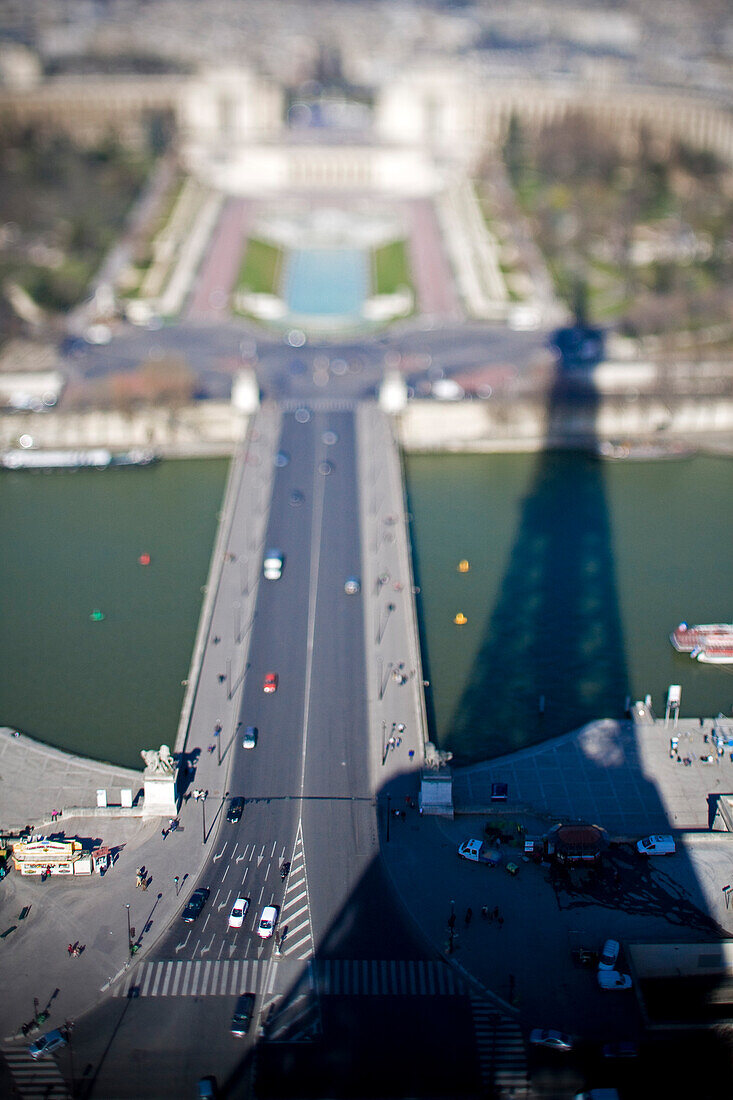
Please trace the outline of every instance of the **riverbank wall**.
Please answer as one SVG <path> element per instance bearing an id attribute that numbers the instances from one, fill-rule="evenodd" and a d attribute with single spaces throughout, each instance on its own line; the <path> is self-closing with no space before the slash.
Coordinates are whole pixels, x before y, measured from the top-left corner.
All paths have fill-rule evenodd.
<path id="1" fill-rule="evenodd" d="M 501 395 L 485 400 L 475 398 L 458 401 L 412 400 L 395 420 L 397 441 L 405 453 L 460 453 L 529 452 L 550 448 L 591 449 L 599 439 L 631 440 L 685 441 L 708 453 L 733 454 L 733 397 L 698 396 L 676 399 L 674 405 L 656 397 L 621 397 L 616 395 L 549 403 L 540 397 Z M 114 452 L 137 447 L 154 449 L 164 458 L 225 457 L 232 455 L 248 429 L 249 417 L 228 402 L 207 401 L 184 406 L 143 408 L 128 413 L 114 410 L 52 411 L 41 413 L 19 413 L 0 418 L 0 450 L 18 448 L 21 436 L 30 436 L 36 449 L 106 448 Z"/>
<path id="2" fill-rule="evenodd" d="M 673 406 L 658 397 L 600 397 L 593 400 L 569 400 L 555 403 L 533 397 L 502 397 L 444 402 L 427 399 L 411 401 L 398 417 L 398 439 L 405 452 L 449 452 L 453 453 L 528 452 L 550 448 L 587 449 L 600 440 L 615 439 L 632 440 L 653 438 L 658 441 L 688 441 L 700 449 L 715 453 L 733 454 L 733 398 L 709 397 L 677 398 Z"/>
<path id="3" fill-rule="evenodd" d="M 139 409 L 128 413 L 115 410 L 55 411 L 15 414 L 0 418 L 0 450 L 18 448 L 20 436 L 30 436 L 34 447 L 41 449 L 61 449 L 106 448 L 113 452 L 137 448 L 154 449 L 164 458 L 209 457 L 224 457 L 232 455 L 246 433 L 249 417 L 228 402 L 207 401 L 178 407 L 153 407 Z"/>

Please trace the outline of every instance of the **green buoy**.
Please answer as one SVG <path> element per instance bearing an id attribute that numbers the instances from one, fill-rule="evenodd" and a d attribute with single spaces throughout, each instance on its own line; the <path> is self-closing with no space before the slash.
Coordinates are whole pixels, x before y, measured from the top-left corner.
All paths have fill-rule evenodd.
<path id="1" fill-rule="evenodd" d="M 104 620 L 105 616 L 102 611 L 98 609 L 94 609 L 91 614 L 89 618 L 93 621 L 100 621 Z"/>

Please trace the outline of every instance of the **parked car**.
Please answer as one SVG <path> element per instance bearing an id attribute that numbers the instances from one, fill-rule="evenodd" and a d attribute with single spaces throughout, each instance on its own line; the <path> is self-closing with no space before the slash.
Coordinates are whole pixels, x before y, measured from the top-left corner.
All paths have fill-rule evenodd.
<path id="1" fill-rule="evenodd" d="M 244 804 L 244 797 L 233 797 L 230 801 L 226 816 L 227 823 L 237 823 L 241 820 Z"/>
<path id="2" fill-rule="evenodd" d="M 615 970 L 620 948 L 619 942 L 612 939 L 608 939 L 604 943 L 598 963 L 598 971 L 611 971 Z"/>
<path id="3" fill-rule="evenodd" d="M 241 928 L 249 906 L 249 900 L 241 897 L 236 899 L 230 914 L 227 927 L 237 929 Z"/>
<path id="4" fill-rule="evenodd" d="M 248 1033 L 251 1023 L 255 1002 L 255 994 L 250 992 L 240 994 L 233 1015 L 231 1025 L 231 1033 L 237 1036 L 241 1036 Z"/>
<path id="5" fill-rule="evenodd" d="M 251 726 L 246 726 L 243 738 L 243 747 L 247 749 L 251 749 L 256 748 L 258 736 L 258 731 L 257 727 Z"/>
<path id="6" fill-rule="evenodd" d="M 632 980 L 630 975 L 618 972 L 614 969 L 610 970 L 601 970 L 599 969 L 597 973 L 597 978 L 600 989 L 609 990 L 630 989 L 632 985 Z"/>
<path id="7" fill-rule="evenodd" d="M 191 896 L 182 914 L 182 920 L 187 923 L 192 923 L 197 920 L 206 903 L 210 894 L 209 888 L 202 887 L 195 890 Z"/>
<path id="8" fill-rule="evenodd" d="M 574 1040 L 570 1035 L 554 1029 L 533 1029 L 530 1034 L 529 1041 L 531 1045 L 545 1047 L 564 1052 L 568 1052 L 572 1050 L 574 1045 Z"/>
<path id="9" fill-rule="evenodd" d="M 257 934 L 264 939 L 270 938 L 273 935 L 277 921 L 279 912 L 277 906 L 268 905 L 263 908 L 257 930 Z"/>
<path id="10" fill-rule="evenodd" d="M 358 578 L 352 576 L 347 579 L 344 585 L 344 590 L 346 594 L 358 594 L 360 590 L 360 583 Z"/>
<path id="11" fill-rule="evenodd" d="M 67 1037 L 65 1032 L 60 1029 L 53 1029 L 40 1037 L 28 1047 L 28 1052 L 33 1059 L 38 1059 L 50 1054 L 59 1049 L 67 1045 Z"/>
<path id="12" fill-rule="evenodd" d="M 676 848 L 676 843 L 672 835 L 653 835 L 642 839 L 637 842 L 637 852 L 651 856 L 659 856 L 675 854 Z"/>

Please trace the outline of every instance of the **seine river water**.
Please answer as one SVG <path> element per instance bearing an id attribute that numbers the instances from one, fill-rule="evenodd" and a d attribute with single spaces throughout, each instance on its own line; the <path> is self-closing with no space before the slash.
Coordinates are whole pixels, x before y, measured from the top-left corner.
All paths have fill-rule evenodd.
<path id="1" fill-rule="evenodd" d="M 605 464 L 576 454 L 543 455 L 413 456 L 406 461 L 422 619 L 425 668 L 434 737 L 461 762 L 484 758 L 560 733 L 599 716 L 620 716 L 626 700 L 651 695 L 660 713 L 670 683 L 682 684 L 682 712 L 687 715 L 729 713 L 733 704 L 733 669 L 706 667 L 672 651 L 667 634 L 679 622 L 733 619 L 732 516 L 733 460 L 707 458 L 647 464 Z M 165 462 L 151 469 L 42 474 L 4 473 L 0 479 L 0 552 L 3 598 L 0 625 L 0 724 L 13 725 L 49 743 L 120 764 L 140 767 L 139 749 L 174 740 L 227 470 L 224 460 Z M 468 621 L 461 627 L 452 621 L 460 611 Z M 150 566 L 138 564 L 143 553 L 151 554 Z M 96 608 L 105 615 L 99 622 L 89 617 Z"/>

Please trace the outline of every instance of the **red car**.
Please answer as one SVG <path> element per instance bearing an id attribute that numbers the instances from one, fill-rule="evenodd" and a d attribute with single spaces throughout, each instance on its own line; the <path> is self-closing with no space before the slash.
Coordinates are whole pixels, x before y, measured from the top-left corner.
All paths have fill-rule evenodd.
<path id="1" fill-rule="evenodd" d="M 265 677 L 263 687 L 264 693 L 270 694 L 276 692 L 278 684 L 278 675 L 273 672 L 268 672 Z"/>

